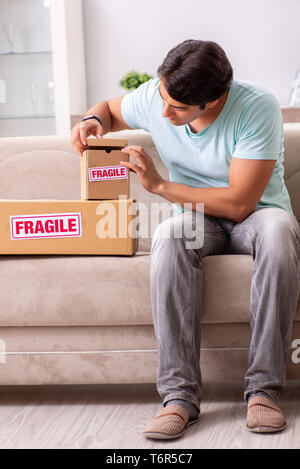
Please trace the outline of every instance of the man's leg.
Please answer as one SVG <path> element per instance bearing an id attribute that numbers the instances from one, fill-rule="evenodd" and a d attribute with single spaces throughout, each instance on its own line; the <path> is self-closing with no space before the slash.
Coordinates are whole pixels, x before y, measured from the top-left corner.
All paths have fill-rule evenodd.
<path id="1" fill-rule="evenodd" d="M 291 338 L 293 316 L 296 310 L 300 289 L 300 230 L 296 219 L 285 210 L 278 208 L 264 208 L 254 212 L 241 223 L 235 225 L 231 233 L 230 253 L 251 254 L 254 260 L 254 267 L 252 277 L 250 307 L 250 322 L 252 334 L 249 352 L 249 366 L 245 375 L 246 387 L 244 395 L 245 399 L 262 393 L 271 400 L 276 401 L 285 383 L 286 361 Z"/>
<path id="2" fill-rule="evenodd" d="M 213 217 L 205 216 L 202 226 L 204 230 L 204 243 L 202 247 L 191 248 L 188 244 L 184 232 L 189 232 L 202 223 L 197 223 L 197 217 L 203 217 L 203 214 L 195 212 L 185 212 L 184 214 L 173 217 L 160 224 L 156 229 L 153 237 L 151 251 L 151 270 L 150 281 L 153 316 L 158 348 L 158 366 L 157 389 L 165 405 L 169 400 L 186 400 L 200 410 L 201 392 L 200 349 L 200 328 L 202 297 L 202 257 L 217 254 L 226 253 L 229 246 L 229 239 L 226 233 Z M 183 232 L 183 237 L 177 237 L 173 234 Z M 165 233 L 170 233 L 170 237 L 166 237 Z M 190 225 L 192 229 L 185 229 Z"/>

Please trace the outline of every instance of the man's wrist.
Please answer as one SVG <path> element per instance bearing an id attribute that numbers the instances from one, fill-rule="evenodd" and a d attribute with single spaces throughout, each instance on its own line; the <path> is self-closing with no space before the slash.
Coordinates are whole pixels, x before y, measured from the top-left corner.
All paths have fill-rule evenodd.
<path id="1" fill-rule="evenodd" d="M 167 182 L 169 182 L 162 179 L 160 183 L 158 184 L 156 189 L 155 192 L 158 195 L 163 196 L 163 195 L 165 191 L 165 188 Z"/>
<path id="2" fill-rule="evenodd" d="M 85 116 L 81 121 L 82 122 L 92 119 L 94 119 L 98 121 L 98 122 L 101 126 L 103 129 L 103 123 L 102 121 L 98 116 L 94 115 L 87 115 L 89 116 Z"/>

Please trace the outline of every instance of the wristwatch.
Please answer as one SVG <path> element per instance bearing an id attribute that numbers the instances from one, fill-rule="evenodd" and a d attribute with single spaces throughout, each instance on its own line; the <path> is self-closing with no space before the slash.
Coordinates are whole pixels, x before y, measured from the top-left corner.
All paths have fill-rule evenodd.
<path id="1" fill-rule="evenodd" d="M 81 122 L 91 119 L 95 119 L 99 122 L 102 127 L 103 127 L 103 124 L 101 120 L 98 116 L 94 115 L 90 115 L 85 117 L 81 120 Z"/>

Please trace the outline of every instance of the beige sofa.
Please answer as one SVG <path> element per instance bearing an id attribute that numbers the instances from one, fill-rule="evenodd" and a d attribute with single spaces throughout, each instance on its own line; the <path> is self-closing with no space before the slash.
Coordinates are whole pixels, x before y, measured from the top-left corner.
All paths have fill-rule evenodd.
<path id="1" fill-rule="evenodd" d="M 0 256 L 0 384 L 74 384 L 97 383 L 143 383 L 156 381 L 157 355 L 149 289 L 149 252 L 152 236 L 139 238 L 138 252 L 134 257 L 92 256 L 29 256 Z M 201 361 L 203 381 L 231 381 L 242 380 L 247 367 L 250 327 L 248 322 L 250 285 L 253 262 L 251 255 L 219 255 L 204 258 L 203 323 Z M 47 137 L 0 138 L 0 199 L 30 199 L 41 198 L 64 199 L 80 199 L 80 157 L 73 151 L 68 137 L 51 136 Z M 295 214 L 300 221 L 300 124 L 285 124 L 285 143 L 286 147 L 285 176 Z M 113 138 L 128 138 L 130 143 L 143 146 L 153 158 L 161 174 L 167 178 L 167 172 L 160 160 L 149 134 L 142 131 L 124 131 L 105 136 Z M 135 174 L 131 174 L 131 196 L 150 207 L 150 202 L 167 202 L 144 190 Z M 287 370 L 288 379 L 300 379 L 297 348 L 291 349 Z M 300 337 L 300 304 L 298 304 L 294 324 L 292 346 L 299 344 L 293 340 Z M 151 216 L 141 210 L 140 223 L 152 224 Z"/>

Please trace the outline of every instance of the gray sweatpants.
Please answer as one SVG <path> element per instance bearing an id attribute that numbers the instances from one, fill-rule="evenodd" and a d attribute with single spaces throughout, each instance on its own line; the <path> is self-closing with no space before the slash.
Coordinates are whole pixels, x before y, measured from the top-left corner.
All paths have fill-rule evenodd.
<path id="1" fill-rule="evenodd" d="M 245 378 L 246 387 L 244 394 L 245 399 L 253 392 L 263 391 L 272 398 L 276 400 L 285 383 L 285 373 L 287 356 L 291 338 L 292 323 L 300 291 L 300 229 L 295 217 L 283 209 L 270 207 L 256 210 L 241 223 L 237 223 L 232 220 L 205 215 L 191 211 L 172 217 L 159 224 L 154 232 L 151 249 L 151 265 L 150 280 L 153 317 L 158 347 L 158 366 L 157 389 L 164 403 L 172 399 L 184 399 L 194 404 L 199 410 L 202 392 L 200 362 L 201 316 L 202 298 L 202 257 L 221 254 L 244 254 L 253 255 L 254 265 L 251 286 L 250 311 L 251 340 L 249 352 L 249 363 Z M 199 238 L 204 235 L 203 247 L 188 247 L 186 233 L 193 233 L 200 216 L 199 229 L 204 231 Z"/>

